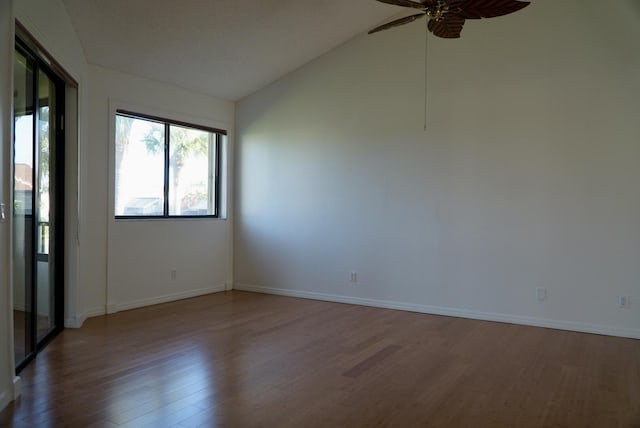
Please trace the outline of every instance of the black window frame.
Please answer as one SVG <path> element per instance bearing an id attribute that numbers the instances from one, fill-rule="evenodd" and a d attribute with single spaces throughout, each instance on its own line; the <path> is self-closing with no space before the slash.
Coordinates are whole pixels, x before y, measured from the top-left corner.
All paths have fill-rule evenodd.
<path id="1" fill-rule="evenodd" d="M 164 125 L 164 172 L 163 215 L 116 215 L 114 211 L 115 220 L 144 220 L 167 219 L 196 219 L 200 218 L 219 219 L 221 210 L 221 180 L 220 176 L 221 168 L 221 158 L 223 138 L 227 136 L 226 130 L 196 124 L 147 114 L 139 113 L 123 109 L 117 109 L 115 115 L 116 119 L 119 116 L 156 122 Z M 214 164 L 214 171 L 213 184 L 214 196 L 213 203 L 214 205 L 213 214 L 200 215 L 173 215 L 169 214 L 169 194 L 170 142 L 170 128 L 172 125 L 180 127 L 194 129 L 211 133 L 215 135 L 214 152 L 215 159 Z M 114 186 L 114 201 L 116 190 Z"/>

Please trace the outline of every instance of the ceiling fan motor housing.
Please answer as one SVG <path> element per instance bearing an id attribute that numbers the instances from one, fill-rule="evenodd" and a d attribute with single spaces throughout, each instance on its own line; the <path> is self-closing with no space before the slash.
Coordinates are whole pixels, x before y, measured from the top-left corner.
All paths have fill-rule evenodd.
<path id="1" fill-rule="evenodd" d="M 436 21 L 441 21 L 445 18 L 445 14 L 449 12 L 449 5 L 445 1 L 439 0 L 435 6 L 425 6 L 424 11 L 428 17 Z"/>

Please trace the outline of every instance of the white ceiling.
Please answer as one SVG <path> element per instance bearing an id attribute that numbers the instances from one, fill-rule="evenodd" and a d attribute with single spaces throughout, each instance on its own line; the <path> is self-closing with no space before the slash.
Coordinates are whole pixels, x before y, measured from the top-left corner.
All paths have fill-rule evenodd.
<path id="1" fill-rule="evenodd" d="M 374 0 L 86 0 L 63 0 L 83 46 L 87 60 L 90 63 L 154 79 L 230 100 L 239 100 L 355 36 L 362 33 L 399 12 L 400 8 L 380 3 Z"/>

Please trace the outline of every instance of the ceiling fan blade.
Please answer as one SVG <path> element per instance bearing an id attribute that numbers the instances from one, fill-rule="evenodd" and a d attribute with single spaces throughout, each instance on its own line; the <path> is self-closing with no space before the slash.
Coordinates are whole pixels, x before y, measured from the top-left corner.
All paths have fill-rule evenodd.
<path id="1" fill-rule="evenodd" d="M 445 1 L 449 7 L 450 10 L 454 10 L 460 7 L 469 0 L 445 0 Z M 433 1 L 435 0 L 431 0 L 429 1 Z"/>
<path id="2" fill-rule="evenodd" d="M 412 8 L 423 9 L 425 4 L 421 3 L 408 0 L 377 0 L 377 1 L 388 4 L 400 6 L 405 7 L 410 7 Z"/>
<path id="3" fill-rule="evenodd" d="M 527 1 L 509 0 L 468 0 L 461 4 L 458 13 L 463 17 L 467 19 L 473 19 L 488 18 L 506 15 L 518 11 L 531 4 Z"/>
<path id="4" fill-rule="evenodd" d="M 428 23 L 428 29 L 436 36 L 449 39 L 455 38 L 459 38 L 466 19 L 458 14 L 447 14 L 444 19 L 438 21 L 432 18 Z"/>
<path id="5" fill-rule="evenodd" d="M 395 27 L 409 23 L 427 15 L 423 13 L 419 13 L 398 19 L 392 21 L 374 28 L 367 33 L 372 34 L 380 31 Z"/>

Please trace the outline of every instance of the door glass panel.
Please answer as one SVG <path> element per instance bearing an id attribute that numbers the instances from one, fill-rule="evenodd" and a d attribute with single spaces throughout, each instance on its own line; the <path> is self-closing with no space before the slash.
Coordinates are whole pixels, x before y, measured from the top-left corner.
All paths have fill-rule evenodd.
<path id="1" fill-rule="evenodd" d="M 62 280 L 60 264 L 62 263 L 61 242 L 56 242 L 56 231 L 61 231 L 63 217 L 62 208 L 63 190 L 60 184 L 64 175 L 63 168 L 62 139 L 56 129 L 56 118 L 61 117 L 64 107 L 63 86 L 38 58 L 17 43 L 14 66 L 14 143 L 13 160 L 14 172 L 13 187 L 14 193 L 13 208 L 14 212 L 13 231 L 13 300 L 15 360 L 17 370 L 21 370 L 35 355 L 62 327 L 61 317 L 62 313 Z"/>
<path id="2" fill-rule="evenodd" d="M 53 176 L 55 133 L 55 85 L 43 71 L 39 69 L 38 76 L 38 98 L 36 156 L 38 165 L 36 182 L 37 186 L 36 199 L 36 250 L 37 264 L 36 268 L 37 282 L 36 300 L 37 314 L 36 320 L 37 340 L 40 341 L 54 326 L 55 315 L 54 294 L 53 289 L 55 277 L 52 246 L 53 242 L 54 207 L 55 198 L 53 193 L 55 189 L 51 180 Z"/>
<path id="3" fill-rule="evenodd" d="M 25 359 L 33 350 L 32 323 L 32 317 L 33 255 L 33 157 L 34 123 L 33 84 L 34 63 L 16 51 L 14 69 L 15 88 L 14 97 L 15 144 L 14 149 L 14 199 L 13 203 L 14 215 L 13 227 L 14 243 L 13 247 L 14 267 L 13 281 L 14 334 L 15 360 L 17 364 Z"/>

